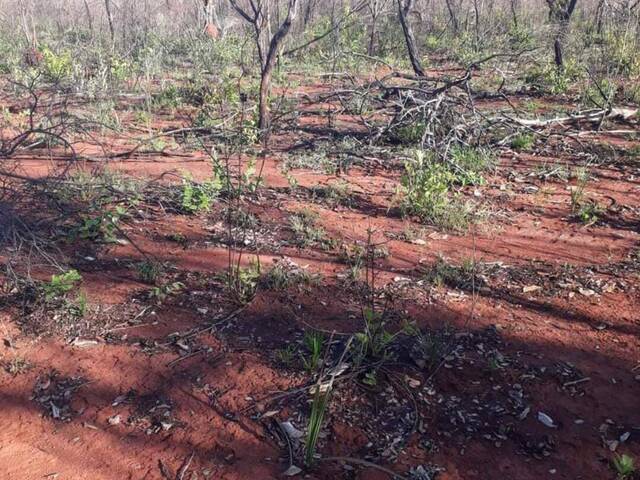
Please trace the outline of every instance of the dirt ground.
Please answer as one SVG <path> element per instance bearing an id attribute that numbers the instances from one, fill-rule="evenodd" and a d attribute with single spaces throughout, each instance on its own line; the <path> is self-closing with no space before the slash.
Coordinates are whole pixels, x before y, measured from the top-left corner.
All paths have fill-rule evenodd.
<path id="1" fill-rule="evenodd" d="M 3 302 L 0 316 L 0 362 L 0 478 L 9 480 L 56 479 L 280 479 L 291 464 L 283 423 L 305 432 L 314 378 L 300 368 L 297 355 L 289 365 L 282 361 L 282 349 L 299 345 L 306 329 L 322 330 L 338 352 L 350 334 L 362 330 L 362 307 L 358 284 L 345 281 L 348 266 L 339 247 L 296 246 L 286 220 L 292 212 L 308 209 L 317 213 L 318 225 L 341 246 L 367 242 L 367 228 L 386 251 L 376 263 L 376 286 L 390 295 L 391 330 L 400 331 L 405 318 L 443 338 L 447 350 L 436 371 L 415 355 L 409 340 L 395 347 L 393 359 L 380 367 L 373 385 L 354 372 L 338 383 L 329 405 L 319 444 L 320 460 L 298 477 L 355 479 L 410 478 L 451 480 L 484 479 L 615 479 L 611 459 L 624 452 L 640 460 L 640 159 L 624 155 L 592 165 L 587 195 L 605 209 L 596 223 L 587 226 L 571 217 L 571 189 L 576 182 L 544 174 L 550 165 L 576 169 L 584 161 L 576 156 L 505 149 L 483 185 L 465 188 L 464 195 L 479 202 L 488 214 L 466 233 L 443 232 L 393 213 L 393 203 L 400 172 L 383 164 L 356 165 L 338 176 L 303 168 L 290 170 L 298 185 L 293 192 L 281 168 L 294 144 L 316 138 L 307 126 L 324 121 L 302 107 L 299 132 L 276 135 L 263 166 L 264 184 L 249 208 L 260 223 L 242 258 L 244 266 L 259 257 L 264 271 L 279 262 L 318 276 L 318 281 L 279 290 L 260 288 L 254 300 L 241 308 L 230 301 L 216 276 L 228 266 L 222 202 L 206 213 L 188 217 L 154 205 L 122 226 L 128 240 L 98 245 L 89 242 L 61 245 L 61 254 L 82 276 L 90 312 L 82 325 L 66 326 L 56 320 L 57 311 L 26 312 L 14 302 Z M 146 179 L 171 171 L 188 171 L 193 179 L 205 179 L 211 170 L 208 158 L 197 152 L 188 157 L 140 156 L 109 161 L 110 170 Z M 150 285 L 140 280 L 133 265 L 150 257 L 164 263 L 162 282 L 179 282 L 185 286 L 159 303 L 149 298 Z M 609 130 L 635 129 L 635 135 L 588 134 L 581 141 L 615 150 L 640 146 L 640 127 L 613 124 Z M 56 162 L 36 153 L 17 159 L 18 170 L 31 177 L 47 174 Z M 426 280 L 437 262 L 460 268 L 471 260 L 479 267 L 471 283 L 464 274 L 444 275 L 437 284 Z M 339 181 L 350 185 L 350 201 L 332 201 L 313 195 L 313 188 Z M 52 270 L 36 264 L 32 274 L 46 281 Z M 160 121 L 180 126 L 180 119 L 168 116 Z M 487 101 L 481 108 L 494 109 L 500 106 Z M 52 324 L 46 333 L 35 327 Z"/>

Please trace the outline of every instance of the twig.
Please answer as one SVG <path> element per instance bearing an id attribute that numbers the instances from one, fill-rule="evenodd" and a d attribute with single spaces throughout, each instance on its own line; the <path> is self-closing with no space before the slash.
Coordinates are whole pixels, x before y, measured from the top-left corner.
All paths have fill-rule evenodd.
<path id="1" fill-rule="evenodd" d="M 399 474 L 389 469 L 368 461 L 352 457 L 326 457 L 322 458 L 319 458 L 318 461 L 341 462 L 356 464 L 368 467 L 385 473 L 394 479 L 407 480 L 407 477 Z"/>
<path id="2" fill-rule="evenodd" d="M 176 480 L 183 480 L 186 473 L 194 457 L 195 453 L 193 451 L 188 458 L 184 461 L 177 474 L 176 475 Z"/>

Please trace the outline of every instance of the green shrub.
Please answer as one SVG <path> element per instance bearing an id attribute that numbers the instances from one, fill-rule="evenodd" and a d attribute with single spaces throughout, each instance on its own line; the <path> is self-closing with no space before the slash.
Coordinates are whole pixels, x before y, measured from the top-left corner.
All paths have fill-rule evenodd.
<path id="1" fill-rule="evenodd" d="M 511 146 L 514 150 L 519 151 L 530 150 L 533 146 L 535 142 L 535 138 L 534 134 L 530 133 L 518 133 L 511 141 Z"/>
<path id="2" fill-rule="evenodd" d="M 57 54 L 47 47 L 44 47 L 41 51 L 43 60 L 42 63 L 44 72 L 48 79 L 55 82 L 60 81 L 70 76 L 73 70 L 73 64 L 72 57 L 70 52 L 64 52 L 60 54 Z"/>
<path id="3" fill-rule="evenodd" d="M 401 205 L 403 212 L 419 217 L 423 222 L 427 222 L 446 229 L 459 230 L 466 227 L 470 219 L 470 212 L 467 205 L 460 202 L 458 198 L 450 195 L 451 188 L 458 179 L 449 166 L 434 159 L 433 155 L 428 155 L 422 151 L 417 151 L 414 158 L 405 162 L 405 172 L 401 180 Z"/>
<path id="4" fill-rule="evenodd" d="M 50 301 L 62 297 L 76 286 L 82 279 L 81 275 L 76 270 L 72 269 L 64 273 L 52 275 L 51 280 L 43 285 L 43 289 L 46 301 Z"/>
<path id="5" fill-rule="evenodd" d="M 477 148 L 462 146 L 455 146 L 451 148 L 450 154 L 455 174 L 457 183 L 463 186 L 470 185 L 482 185 L 485 181 L 483 173 L 495 166 L 496 157 L 493 152 L 485 148 Z"/>
<path id="6" fill-rule="evenodd" d="M 183 178 L 180 196 L 180 201 L 179 205 L 182 212 L 192 215 L 197 213 L 210 211 L 213 201 L 219 196 L 222 186 L 221 182 L 216 175 L 212 175 L 210 179 L 201 183 L 195 182 L 187 177 Z"/>

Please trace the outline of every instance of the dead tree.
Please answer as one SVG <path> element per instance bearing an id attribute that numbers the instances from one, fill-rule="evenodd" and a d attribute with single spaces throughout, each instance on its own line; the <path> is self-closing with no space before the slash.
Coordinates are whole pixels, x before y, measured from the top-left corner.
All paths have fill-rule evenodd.
<path id="1" fill-rule="evenodd" d="M 564 68 L 563 47 L 564 40 L 568 32 L 570 20 L 577 4 L 577 0 L 546 0 L 549 8 L 549 20 L 555 24 L 556 30 L 554 40 L 554 60 L 558 69 Z"/>
<path id="2" fill-rule="evenodd" d="M 409 57 L 414 71 L 417 76 L 426 76 L 422 66 L 417 48 L 414 34 L 409 19 L 409 15 L 413 6 L 414 0 L 397 0 L 399 18 L 403 31 Z"/>
<path id="3" fill-rule="evenodd" d="M 269 0 L 248 0 L 249 11 L 238 4 L 238 0 L 229 0 L 231 5 L 242 18 L 252 26 L 256 43 L 261 70 L 261 77 L 259 97 L 258 127 L 261 138 L 267 138 L 271 125 L 269 98 L 271 90 L 272 75 L 280 49 L 291 29 L 292 24 L 296 17 L 299 0 L 287 0 L 286 17 L 272 36 L 271 31 L 271 24 L 269 4 Z"/>

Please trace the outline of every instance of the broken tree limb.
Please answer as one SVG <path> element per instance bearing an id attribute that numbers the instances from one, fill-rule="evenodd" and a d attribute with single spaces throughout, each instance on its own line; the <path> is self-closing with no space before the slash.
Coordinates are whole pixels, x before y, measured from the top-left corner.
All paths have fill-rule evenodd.
<path id="1" fill-rule="evenodd" d="M 529 127 L 545 127 L 557 124 L 562 124 L 573 123 L 584 121 L 591 122 L 597 122 L 603 119 L 614 119 L 628 121 L 639 113 L 639 109 L 619 108 L 613 108 L 609 110 L 591 110 L 573 115 L 548 119 L 531 119 L 511 118 L 511 120 L 522 126 Z"/>

